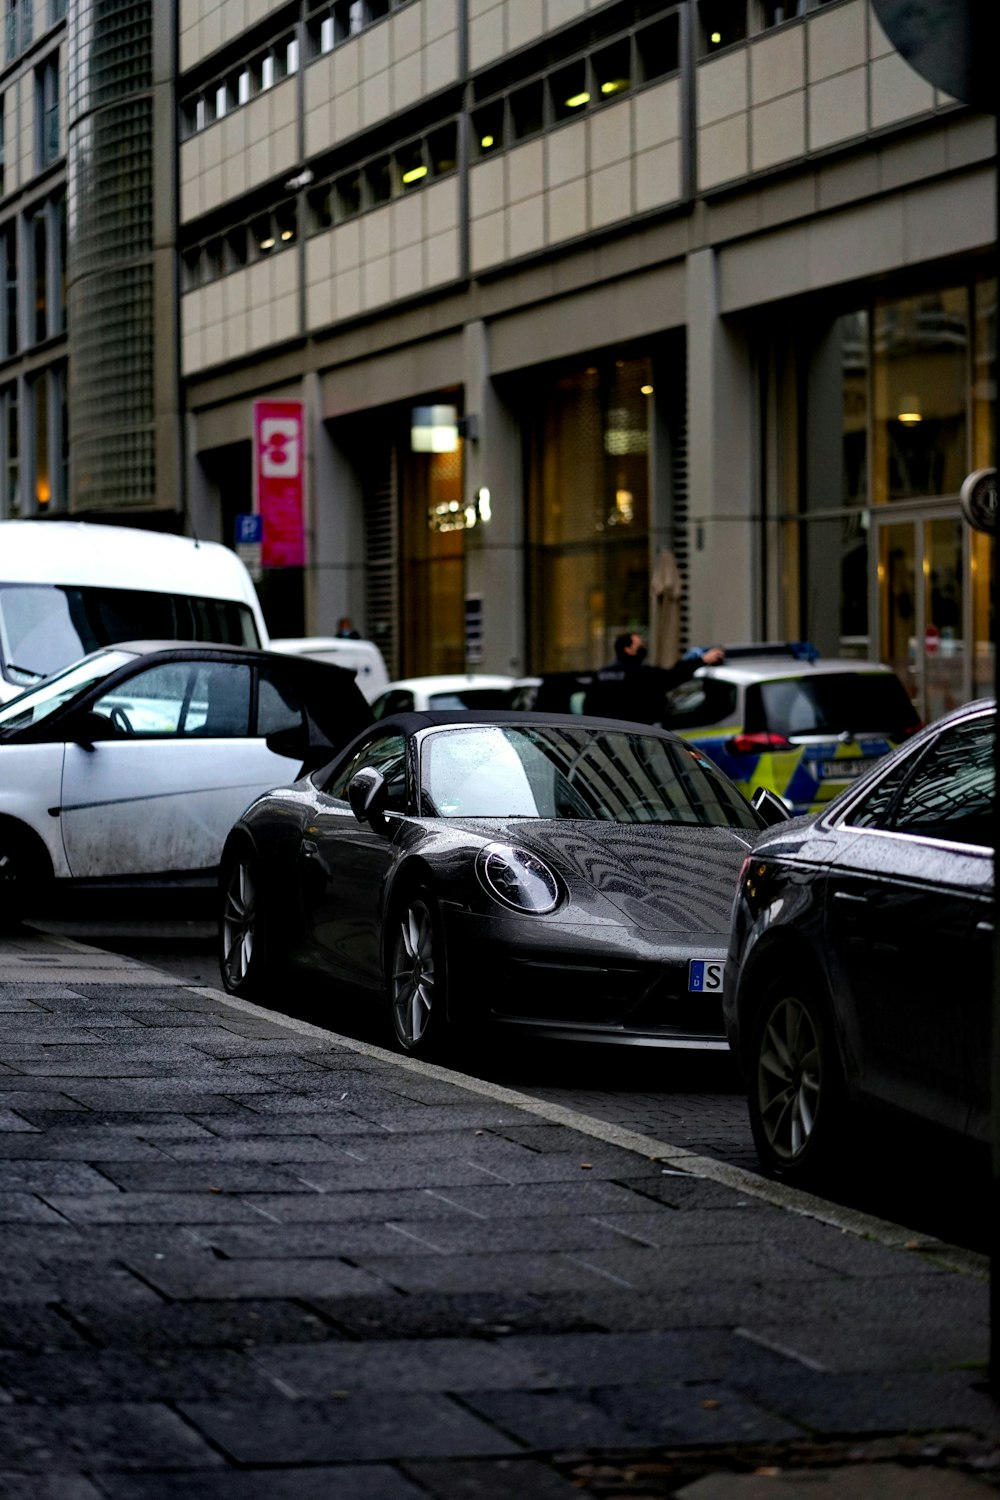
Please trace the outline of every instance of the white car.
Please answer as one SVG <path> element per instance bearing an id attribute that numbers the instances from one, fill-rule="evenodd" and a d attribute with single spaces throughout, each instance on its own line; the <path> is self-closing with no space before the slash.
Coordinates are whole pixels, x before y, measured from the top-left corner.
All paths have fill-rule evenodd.
<path id="1" fill-rule="evenodd" d="M 389 683 L 389 676 L 380 650 L 373 641 L 346 637 L 306 637 L 271 639 L 270 649 L 281 653 L 306 657 L 335 664 L 353 671 L 360 689 L 367 701 L 371 702 L 386 689 Z"/>
<path id="2" fill-rule="evenodd" d="M 242 648 L 170 642 L 109 647 L 91 654 L 0 707 L 0 926 L 11 926 L 55 884 L 64 887 L 91 885 L 206 885 L 214 881 L 226 835 L 242 811 L 258 794 L 295 780 L 303 769 L 323 764 L 372 721 L 371 712 L 349 672 L 331 665 Z"/>
<path id="3" fill-rule="evenodd" d="M 484 673 L 432 675 L 399 680 L 392 683 L 372 702 L 372 710 L 376 719 L 399 713 L 457 709 L 517 709 L 525 707 L 525 679 Z"/>

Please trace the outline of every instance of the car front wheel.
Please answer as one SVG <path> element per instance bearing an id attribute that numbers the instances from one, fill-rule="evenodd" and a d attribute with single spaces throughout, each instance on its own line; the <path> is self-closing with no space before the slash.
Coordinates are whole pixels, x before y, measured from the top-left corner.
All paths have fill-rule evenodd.
<path id="1" fill-rule="evenodd" d="M 387 984 L 393 1038 L 401 1051 L 426 1058 L 437 1050 L 445 1029 L 446 991 L 446 958 L 440 917 L 431 897 L 422 893 L 409 896 L 395 908 L 390 939 Z"/>
<path id="2" fill-rule="evenodd" d="M 759 1010 L 753 1032 L 748 1074 L 748 1098 L 751 1126 L 758 1155 L 767 1171 L 790 1180 L 806 1180 L 829 1168 L 839 1149 L 846 1145 L 847 1114 L 842 1074 L 835 1042 L 825 1008 L 804 987 L 785 983 L 773 987 Z"/>
<path id="3" fill-rule="evenodd" d="M 249 851 L 239 850 L 225 860 L 220 881 L 221 905 L 219 929 L 221 974 L 226 991 L 247 998 L 259 995 L 269 977 L 268 925 L 260 888 L 257 861 Z"/>

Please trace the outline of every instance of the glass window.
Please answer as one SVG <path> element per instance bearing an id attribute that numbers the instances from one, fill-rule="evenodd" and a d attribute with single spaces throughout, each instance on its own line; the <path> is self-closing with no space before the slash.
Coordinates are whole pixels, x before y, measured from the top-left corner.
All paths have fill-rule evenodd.
<path id="1" fill-rule="evenodd" d="M 801 592 L 799 621 L 794 630 L 815 645 L 823 655 L 867 658 L 869 642 L 869 517 L 865 511 L 855 511 L 847 515 L 811 518 L 800 530 L 800 572 Z"/>
<path id="2" fill-rule="evenodd" d="M 550 79 L 550 90 L 553 116 L 555 120 L 567 119 L 584 111 L 591 102 L 591 96 L 585 60 L 581 59 L 553 73 Z"/>
<path id="3" fill-rule="evenodd" d="M 428 174 L 428 167 L 424 158 L 423 141 L 415 141 L 397 150 L 395 157 L 395 172 L 398 185 L 398 191 L 407 192 L 421 184 Z"/>
<path id="4" fill-rule="evenodd" d="M 406 811 L 406 741 L 402 735 L 390 734 L 370 741 L 358 751 L 324 788 L 327 794 L 339 800 L 346 800 L 350 781 L 359 770 L 369 767 L 379 771 L 389 783 L 389 799 L 386 810 L 401 812 Z"/>
<path id="5" fill-rule="evenodd" d="M 476 149 L 478 156 L 485 156 L 504 147 L 504 101 L 500 99 L 482 106 L 474 112 L 472 119 L 473 134 Z"/>
<path id="6" fill-rule="evenodd" d="M 746 0 L 699 0 L 698 10 L 701 29 L 702 55 L 709 54 L 721 48 L 745 39 L 747 34 L 747 9 Z"/>
<path id="7" fill-rule="evenodd" d="M 5 96 L 0 92 L 0 196 L 6 193 L 6 132 L 5 109 Z"/>
<path id="8" fill-rule="evenodd" d="M 94 711 L 108 717 L 119 732 L 140 736 L 193 735 L 204 738 L 247 738 L 249 731 L 250 692 L 250 666 L 234 663 L 166 663 L 148 669 L 120 684 L 93 704 Z"/>
<path id="9" fill-rule="evenodd" d="M 903 757 L 896 760 L 867 795 L 845 816 L 844 823 L 850 826 L 881 828 L 888 826 L 889 811 L 903 782 L 913 767 L 914 759 Z"/>
<path id="10" fill-rule="evenodd" d="M 894 673 L 857 670 L 845 672 L 818 672 L 812 676 L 782 678 L 746 687 L 745 728 L 748 733 L 767 732 L 786 736 L 852 733 L 881 733 L 893 740 L 902 740 L 917 724 L 917 715 L 902 685 Z"/>
<path id="11" fill-rule="evenodd" d="M 542 130 L 544 125 L 544 104 L 543 85 L 540 79 L 512 92 L 510 96 L 510 119 L 513 139 L 520 140 L 531 136 Z"/>
<path id="12" fill-rule="evenodd" d="M 21 514 L 19 453 L 20 449 L 18 386 L 13 382 L 0 393 L 0 441 L 3 451 L 3 492 L 0 496 L 0 515 L 11 519 Z"/>
<path id="13" fill-rule="evenodd" d="M 874 502 L 957 494 L 967 470 L 967 431 L 968 367 L 970 336 L 968 297 L 965 289 L 956 289 L 877 305 L 873 325 L 873 474 Z"/>
<path id="14" fill-rule="evenodd" d="M 19 346 L 18 329 L 18 278 L 17 225 L 15 220 L 5 226 L 0 237 L 0 256 L 3 262 L 5 294 L 0 313 L 2 317 L 2 327 L 0 339 L 0 357 L 8 357 L 17 352 Z"/>
<path id="15" fill-rule="evenodd" d="M 43 207 L 28 220 L 28 229 L 32 259 L 32 304 L 33 320 L 31 325 L 35 342 L 45 339 L 48 333 L 48 234 L 46 214 Z"/>
<path id="16" fill-rule="evenodd" d="M 59 110 L 59 83 L 58 54 L 53 54 L 42 63 L 36 73 L 37 132 L 36 153 L 39 170 L 44 169 L 56 161 L 60 154 L 59 131 L 60 127 Z"/>
<path id="17" fill-rule="evenodd" d="M 354 170 L 337 179 L 334 185 L 334 205 L 336 219 L 338 223 L 350 218 L 360 212 L 362 197 L 362 179 L 359 170 Z"/>
<path id="18" fill-rule="evenodd" d="M 457 125 L 454 121 L 430 133 L 427 142 L 427 154 L 429 155 L 432 175 L 438 177 L 454 171 L 457 167 L 458 146 Z"/>
<path id="19" fill-rule="evenodd" d="M 257 735 L 263 737 L 286 730 L 301 728 L 305 722 L 301 703 L 293 688 L 270 667 L 262 667 L 259 672 L 258 685 Z"/>
<path id="20" fill-rule="evenodd" d="M 372 160 L 365 168 L 365 179 L 367 195 L 367 201 L 371 206 L 388 202 L 392 195 L 391 157 L 385 155 Z"/>
<path id="21" fill-rule="evenodd" d="M 49 508 L 52 498 L 50 466 L 50 412 L 48 371 L 40 374 L 29 383 L 28 388 L 30 400 L 31 423 L 34 439 L 33 472 L 35 510 L 39 514 L 45 514 Z"/>
<path id="22" fill-rule="evenodd" d="M 930 751 L 921 758 L 893 810 L 890 825 L 893 830 L 925 837 L 993 847 L 993 832 L 995 715 L 990 715 L 942 732 Z"/>
<path id="23" fill-rule="evenodd" d="M 127 653 L 107 652 L 88 662 L 75 663 L 63 671 L 52 676 L 36 690 L 25 690 L 13 701 L 0 709 L 0 734 L 17 731 L 40 722 L 77 694 L 100 681 L 134 658 Z M 27 689 L 26 679 L 37 675 L 29 672 L 20 672 L 7 657 L 7 643 L 2 631 L 2 618 L 0 618 L 0 644 L 3 648 L 5 676 L 16 684 L 20 675 L 20 688 Z"/>
<path id="24" fill-rule="evenodd" d="M 625 38 L 596 53 L 593 60 L 594 77 L 598 100 L 607 100 L 629 90 L 632 84 L 631 47 L 630 40 Z"/>
<path id="25" fill-rule="evenodd" d="M 668 695 L 666 712 L 663 719 L 664 727 L 675 731 L 689 727 L 714 725 L 728 720 L 736 709 L 737 691 L 735 684 L 709 677 L 695 677 Z"/>
<path id="26" fill-rule="evenodd" d="M 372 705 L 373 716 L 377 720 L 399 713 L 405 713 L 413 711 L 414 705 L 414 695 L 410 690 L 393 689 L 380 696 Z"/>
<path id="27" fill-rule="evenodd" d="M 974 469 L 995 465 L 993 412 L 995 407 L 997 387 L 997 279 L 991 278 L 976 283 L 974 295 L 975 328 L 974 333 L 973 406 Z"/>

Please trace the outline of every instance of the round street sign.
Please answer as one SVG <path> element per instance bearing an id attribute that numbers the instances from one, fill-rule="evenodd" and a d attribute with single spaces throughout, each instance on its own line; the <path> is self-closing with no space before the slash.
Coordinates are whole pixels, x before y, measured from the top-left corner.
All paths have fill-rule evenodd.
<path id="1" fill-rule="evenodd" d="M 997 472 L 995 467 L 980 469 L 969 474 L 963 482 L 960 492 L 961 507 L 966 520 L 974 529 L 995 535 L 997 507 Z"/>

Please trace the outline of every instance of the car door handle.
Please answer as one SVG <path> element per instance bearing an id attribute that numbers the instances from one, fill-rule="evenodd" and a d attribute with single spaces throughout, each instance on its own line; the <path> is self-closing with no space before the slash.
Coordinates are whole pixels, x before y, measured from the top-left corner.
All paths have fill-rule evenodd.
<path id="1" fill-rule="evenodd" d="M 833 899 L 842 903 L 860 906 L 866 906 L 869 902 L 867 896 L 843 890 L 835 890 L 833 893 Z"/>

